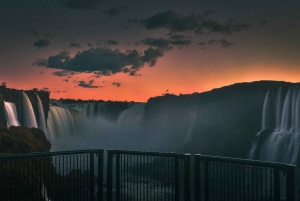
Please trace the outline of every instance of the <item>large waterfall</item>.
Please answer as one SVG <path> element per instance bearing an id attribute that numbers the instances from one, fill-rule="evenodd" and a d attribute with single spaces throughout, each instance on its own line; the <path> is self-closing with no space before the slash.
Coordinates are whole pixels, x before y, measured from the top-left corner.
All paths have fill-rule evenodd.
<path id="1" fill-rule="evenodd" d="M 24 92 L 22 92 L 23 102 L 23 108 L 24 126 L 29 127 L 29 128 L 33 127 L 37 128 L 38 127 L 37 124 L 36 117 L 31 103 L 26 93 Z"/>
<path id="2" fill-rule="evenodd" d="M 115 121 L 110 120 L 111 116 L 114 112 L 107 109 L 107 103 L 82 103 L 80 104 L 75 104 L 69 105 L 70 109 L 54 106 L 50 106 L 50 110 L 48 114 L 47 129 L 47 138 L 51 141 L 52 147 L 52 151 L 62 150 L 99 148 L 110 149 L 142 149 L 141 138 L 142 138 L 141 133 L 143 112 L 144 104 L 135 104 L 122 112 L 118 111 L 120 114 L 117 120 Z"/>
<path id="3" fill-rule="evenodd" d="M 5 116 L 7 123 L 7 127 L 9 128 L 11 126 L 20 126 L 20 124 L 18 120 L 17 112 L 15 104 L 10 102 L 5 102 L 4 100 L 5 112 Z"/>
<path id="4" fill-rule="evenodd" d="M 284 95 L 281 88 L 275 91 L 270 91 L 266 94 L 263 111 L 262 130 L 257 134 L 252 147 L 249 154 L 249 158 L 270 161 L 289 163 L 296 164 L 297 160 L 298 151 L 300 143 L 300 86 L 291 86 L 287 91 L 286 95 Z"/>

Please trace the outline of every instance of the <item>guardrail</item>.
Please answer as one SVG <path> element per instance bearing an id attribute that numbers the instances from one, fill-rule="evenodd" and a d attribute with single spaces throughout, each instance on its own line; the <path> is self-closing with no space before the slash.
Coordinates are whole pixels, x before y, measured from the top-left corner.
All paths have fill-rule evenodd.
<path id="1" fill-rule="evenodd" d="M 295 201 L 297 196 L 296 193 L 296 166 L 294 165 L 285 164 L 270 162 L 228 158 L 222 157 L 208 156 L 196 154 L 194 166 L 195 172 L 195 200 L 199 201 L 203 200 L 207 201 L 212 200 L 271 200 L 278 201 L 282 199 L 289 201 Z"/>
<path id="2" fill-rule="evenodd" d="M 297 197 L 296 190 L 297 186 L 296 171 L 295 165 L 258 161 L 201 155 L 197 154 L 193 157 L 189 154 L 111 150 L 107 150 L 107 171 L 106 196 L 104 196 L 103 174 L 104 166 L 104 150 L 81 150 L 79 151 L 70 151 L 39 153 L 0 155 L 0 200 L 8 201 L 13 200 L 45 200 L 49 201 L 64 200 L 73 200 L 142 201 L 168 200 L 181 201 L 188 201 L 193 200 L 197 201 L 224 200 L 271 200 L 278 201 L 283 199 L 287 201 L 295 201 Z M 192 161 L 194 165 L 190 166 Z"/>
<path id="3" fill-rule="evenodd" d="M 13 154 L 5 155 L 0 155 L 0 198 L 5 201 L 16 200 L 72 200 L 103 200 L 103 150 L 80 150 L 78 151 L 64 151 L 58 152 L 36 153 Z"/>
<path id="4" fill-rule="evenodd" d="M 190 201 L 190 154 L 168 153 L 148 152 L 113 150 L 108 150 L 107 179 L 107 200 L 114 200 L 118 201 L 123 200 L 138 200 L 142 201 L 167 200 L 172 200 L 179 201 L 181 196 L 184 201 Z M 115 191 L 115 196 L 113 193 L 113 188 Z"/>

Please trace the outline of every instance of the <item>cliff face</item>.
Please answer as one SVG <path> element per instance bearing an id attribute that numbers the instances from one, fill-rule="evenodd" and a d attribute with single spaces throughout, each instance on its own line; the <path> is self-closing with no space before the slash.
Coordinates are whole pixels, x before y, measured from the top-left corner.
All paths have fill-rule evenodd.
<path id="1" fill-rule="evenodd" d="M 46 152 L 50 151 L 51 147 L 50 143 L 47 139 L 43 131 L 39 129 L 35 128 L 17 127 L 12 126 L 8 129 L 4 128 L 0 130 L 0 154 L 24 153 L 33 152 Z"/>
<path id="2" fill-rule="evenodd" d="M 22 126 L 23 124 L 23 120 L 24 120 L 22 115 L 23 113 L 23 106 L 22 101 L 23 103 L 22 96 L 22 90 L 11 89 L 1 86 L 0 87 L 0 128 L 6 128 L 7 123 L 6 122 L 5 118 L 4 105 L 4 101 L 14 103 L 16 106 L 19 121 Z M 31 90 L 27 91 L 23 91 L 26 93 L 32 104 L 36 118 L 38 119 L 39 117 L 37 95 L 39 96 L 42 102 L 45 116 L 45 120 L 47 120 L 49 108 L 49 94 L 48 92 L 40 91 L 34 91 Z"/>
<path id="3" fill-rule="evenodd" d="M 45 200 L 42 194 L 42 188 L 45 183 L 49 183 L 46 177 L 40 176 L 51 173 L 55 174 L 55 170 L 51 161 L 51 156 L 46 158 L 29 158 L 23 159 L 19 158 L 9 159 L 0 159 L 0 190 L 1 200 Z M 0 129 L 0 154 L 24 153 L 31 152 L 48 152 L 51 148 L 50 142 L 46 138 L 42 130 L 36 128 L 16 127 L 13 126 L 8 129 Z"/>
<path id="4" fill-rule="evenodd" d="M 151 98 L 145 106 L 144 119 L 145 129 L 150 133 L 157 132 L 163 132 L 161 136 L 168 135 L 163 138 L 167 139 L 170 149 L 185 152 L 234 157 L 246 158 L 255 134 L 261 129 L 262 113 L 264 99 L 267 91 L 273 88 L 284 87 L 286 92 L 287 86 L 293 85 L 291 83 L 281 82 L 263 81 L 259 82 L 236 84 L 207 92 L 198 94 L 176 96 L 174 95 L 166 95 L 161 97 Z"/>

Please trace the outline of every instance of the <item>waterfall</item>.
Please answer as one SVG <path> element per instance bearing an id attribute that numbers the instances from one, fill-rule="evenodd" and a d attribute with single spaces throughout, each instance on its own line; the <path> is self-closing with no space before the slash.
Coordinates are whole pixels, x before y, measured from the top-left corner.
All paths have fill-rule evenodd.
<path id="1" fill-rule="evenodd" d="M 76 122 L 75 124 L 76 113 L 71 114 L 72 111 L 67 109 L 50 105 L 50 109 L 48 114 L 47 127 L 47 138 L 51 141 L 58 139 L 59 137 L 64 135 L 67 136 L 72 136 L 74 133 L 76 129 Z"/>
<path id="2" fill-rule="evenodd" d="M 263 114 L 262 129 L 256 136 L 256 138 L 249 153 L 249 158 L 260 160 L 280 162 L 296 164 L 297 160 L 298 151 L 300 143 L 300 86 L 290 86 L 282 103 L 282 89 L 280 88 L 275 92 L 270 90 L 266 95 L 264 103 Z"/>
<path id="3" fill-rule="evenodd" d="M 38 107 L 39 113 L 39 117 L 38 124 L 39 128 L 43 130 L 45 133 L 46 131 L 46 124 L 45 119 L 44 110 L 41 99 L 40 99 L 38 95 L 37 94 Z"/>
<path id="4" fill-rule="evenodd" d="M 5 116 L 7 123 L 7 128 L 9 128 L 11 126 L 20 126 L 20 124 L 18 120 L 17 112 L 15 104 L 10 102 L 5 102 L 4 100 L 5 110 Z"/>
<path id="5" fill-rule="evenodd" d="M 31 103 L 28 97 L 25 92 L 22 92 L 23 104 L 23 112 L 24 122 L 24 126 L 29 127 L 29 128 L 33 127 L 38 128 L 37 123 L 33 108 Z"/>
<path id="6" fill-rule="evenodd" d="M 133 131 L 137 131 L 141 129 L 143 120 L 143 115 L 145 104 L 135 104 L 134 106 L 130 107 L 122 112 L 119 116 L 117 120 L 117 124 L 122 127 L 125 128 L 129 129 Z"/>

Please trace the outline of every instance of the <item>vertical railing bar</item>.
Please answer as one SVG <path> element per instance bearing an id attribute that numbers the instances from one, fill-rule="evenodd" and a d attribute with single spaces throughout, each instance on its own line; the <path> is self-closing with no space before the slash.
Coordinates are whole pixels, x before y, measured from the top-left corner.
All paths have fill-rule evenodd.
<path id="1" fill-rule="evenodd" d="M 210 177 L 209 170 L 209 162 L 211 161 L 207 160 L 204 160 L 204 182 L 205 190 L 204 188 L 205 192 L 205 196 L 204 200 L 207 201 L 209 200 L 209 193 L 210 189 L 209 184 L 209 175 Z"/>
<path id="2" fill-rule="evenodd" d="M 141 187 L 142 183 L 142 165 L 141 167 L 142 163 L 142 158 L 141 157 L 143 156 L 138 156 L 139 158 L 139 162 L 140 160 L 139 164 L 138 168 L 139 166 L 139 172 L 138 170 L 139 174 L 139 182 L 140 186 L 139 190 L 140 188 L 139 195 L 140 193 L 139 197 L 140 199 L 138 200 L 142 199 L 142 185 Z"/>
<path id="3" fill-rule="evenodd" d="M 147 162 L 147 194 L 146 198 L 147 196 L 147 201 L 148 201 L 149 195 L 149 187 L 148 189 L 149 185 L 149 178 L 151 175 L 151 164 L 149 164 L 149 156 L 146 156 Z"/>
<path id="4" fill-rule="evenodd" d="M 186 154 L 184 157 L 184 182 L 185 180 L 184 185 L 184 191 L 185 201 L 190 201 L 191 197 L 190 196 L 190 188 L 191 190 L 190 185 L 190 159 L 191 155 L 190 154 Z"/>
<path id="5" fill-rule="evenodd" d="M 128 201 L 129 197 L 129 192 L 128 194 L 129 190 L 131 193 L 131 188 L 130 190 L 131 184 L 131 180 L 129 178 L 129 171 L 130 159 L 128 155 L 126 155 L 126 162 L 127 160 L 126 167 L 126 173 L 127 177 L 126 182 L 127 180 L 126 191 L 127 191 L 126 194 L 127 201 Z"/>
<path id="6" fill-rule="evenodd" d="M 123 182 L 124 184 L 123 177 L 123 170 L 124 172 L 123 165 L 123 156 L 125 155 L 120 154 L 120 200 L 123 200 L 123 189 L 124 185 Z"/>
<path id="7" fill-rule="evenodd" d="M 280 193 L 281 195 L 280 188 L 280 173 L 278 168 L 274 168 L 274 200 L 276 201 L 280 201 Z"/>
<path id="8" fill-rule="evenodd" d="M 94 154 L 92 151 L 90 154 L 90 200 L 93 201 L 94 201 Z"/>
<path id="9" fill-rule="evenodd" d="M 273 181 L 274 173 L 274 169 L 270 169 L 270 191 L 271 197 L 270 195 L 271 199 L 272 201 L 274 198 L 274 188 Z"/>
<path id="10" fill-rule="evenodd" d="M 112 201 L 112 188 L 113 172 L 112 170 L 113 166 L 113 158 L 112 158 L 113 156 L 111 152 L 111 150 L 107 150 L 107 199 L 108 201 Z"/>
<path id="11" fill-rule="evenodd" d="M 161 173 L 160 177 L 160 181 L 161 179 L 160 183 L 161 185 L 160 186 L 161 190 L 160 188 L 161 193 L 159 194 L 161 194 L 160 197 L 160 201 L 162 201 L 163 193 L 162 194 L 163 190 L 162 192 L 163 188 L 163 185 L 162 187 L 163 183 L 163 170 L 162 159 L 164 158 L 160 157 L 160 172 L 161 170 L 160 175 Z"/>
<path id="12" fill-rule="evenodd" d="M 76 170 L 77 185 L 76 188 L 77 186 L 77 190 L 76 192 L 78 196 L 77 197 L 77 201 L 79 198 L 80 193 L 79 184 L 81 183 L 80 178 L 81 178 L 80 176 L 79 165 L 80 155 L 76 155 L 76 168 L 77 172 Z"/>
<path id="13" fill-rule="evenodd" d="M 179 186 L 179 160 L 177 156 L 175 158 L 175 201 L 179 201 L 179 189 L 180 191 Z"/>
<path id="14" fill-rule="evenodd" d="M 263 197 L 263 177 L 264 179 L 263 174 L 263 168 L 262 167 L 260 168 L 260 172 L 261 180 L 260 178 L 261 183 L 260 181 L 261 185 L 260 184 L 261 187 L 261 194 L 260 198 L 262 201 Z"/>
<path id="15" fill-rule="evenodd" d="M 116 201 L 120 201 L 120 154 L 116 154 Z"/>

